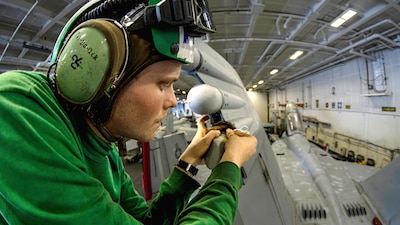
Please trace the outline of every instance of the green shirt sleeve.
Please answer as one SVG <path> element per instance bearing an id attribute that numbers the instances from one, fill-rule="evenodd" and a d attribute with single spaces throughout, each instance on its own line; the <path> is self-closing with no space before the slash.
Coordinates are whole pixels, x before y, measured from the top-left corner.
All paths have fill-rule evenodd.
<path id="1" fill-rule="evenodd" d="M 145 224 L 155 224 L 159 225 L 166 224 L 173 224 L 178 215 L 187 204 L 191 195 L 200 185 L 199 183 L 177 169 L 173 169 L 168 178 L 161 183 L 160 189 L 158 194 L 151 202 L 148 207 L 144 199 L 140 196 L 137 193 L 132 187 L 131 180 L 127 176 L 125 188 L 123 186 L 121 205 L 127 212 L 137 218 Z M 134 198 L 136 198 L 141 198 L 138 200 Z"/>
<path id="2" fill-rule="evenodd" d="M 226 225 L 233 224 L 237 207 L 238 207 L 238 192 L 242 185 L 241 174 L 240 170 L 235 163 L 227 162 L 223 162 L 216 166 L 208 179 L 197 195 L 193 198 L 188 206 L 182 211 L 176 224 L 182 225 L 186 224 L 190 225 L 197 224 L 218 225 L 222 224 Z"/>

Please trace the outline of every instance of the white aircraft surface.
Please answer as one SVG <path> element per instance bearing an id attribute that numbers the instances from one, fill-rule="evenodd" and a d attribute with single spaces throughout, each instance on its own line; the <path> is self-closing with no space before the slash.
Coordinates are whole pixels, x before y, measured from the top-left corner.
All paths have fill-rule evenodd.
<path id="1" fill-rule="evenodd" d="M 274 142 L 271 146 L 279 165 L 280 171 L 284 180 L 285 185 L 291 201 L 295 207 L 296 224 L 341 224 L 345 225 L 350 224 L 383 224 L 377 221 L 385 221 L 385 224 L 399 224 L 399 220 L 391 217 L 399 214 L 400 208 L 400 204 L 386 199 L 385 202 L 392 205 L 388 209 L 392 208 L 393 214 L 387 217 L 379 213 L 384 207 L 374 205 L 376 201 L 371 201 L 370 194 L 383 197 L 389 193 L 384 193 L 378 189 L 375 193 L 369 193 L 365 190 L 372 186 L 361 182 L 372 176 L 380 170 L 373 167 L 355 164 L 348 162 L 338 161 L 331 157 L 328 153 L 306 139 L 301 115 L 296 105 L 292 103 L 286 104 L 286 132 L 282 138 Z M 393 174 L 383 175 L 377 174 L 372 180 L 380 176 L 387 176 L 387 179 L 394 179 Z M 399 195 L 393 190 L 393 199 L 398 199 Z M 388 186 L 398 185 L 399 182 L 387 183 Z"/>
<path id="2" fill-rule="evenodd" d="M 246 164 L 242 169 L 244 185 L 239 193 L 239 203 L 235 221 L 235 225 L 348 225 L 400 225 L 400 157 L 384 168 L 379 170 L 369 167 L 334 160 L 327 153 L 307 141 L 302 130 L 300 113 L 289 103 L 288 107 L 288 124 L 289 128 L 287 137 L 270 144 L 268 137 L 257 114 L 237 73 L 228 62 L 205 43 L 198 40 L 195 44 L 195 63 L 183 67 L 184 73 L 196 77 L 200 85 L 206 85 L 217 90 L 207 91 L 196 96 L 202 96 L 208 100 L 197 104 L 205 104 L 203 113 L 211 113 L 211 117 L 218 116 L 213 120 L 224 120 L 233 123 L 237 128 L 246 127 L 247 131 L 258 139 L 257 152 Z M 157 168 L 162 168 L 164 176 L 158 179 L 162 180 L 168 173 L 169 168 L 173 167 L 174 160 L 149 160 L 158 162 Z M 165 139 L 173 149 L 186 149 L 181 145 L 171 139 Z M 157 155 L 152 151 L 153 159 L 162 159 L 164 153 Z M 166 147 L 167 154 L 177 156 L 176 151 L 169 153 Z M 196 103 L 197 97 L 189 100 Z M 168 162 L 167 166 L 158 164 Z M 159 143 L 153 146 L 161 147 Z M 151 174 L 161 174 L 156 171 Z"/>

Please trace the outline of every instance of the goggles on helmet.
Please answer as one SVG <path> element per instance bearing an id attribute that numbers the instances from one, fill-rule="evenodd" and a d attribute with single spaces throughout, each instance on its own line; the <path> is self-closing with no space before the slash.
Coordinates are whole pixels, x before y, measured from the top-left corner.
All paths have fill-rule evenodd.
<path id="1" fill-rule="evenodd" d="M 148 7 L 143 4 L 133 9 L 122 18 L 121 23 L 124 28 L 128 31 L 133 32 L 150 26 L 152 30 L 153 39 L 156 49 L 161 53 L 169 57 L 176 59 L 185 63 L 193 63 L 193 37 L 198 37 L 210 33 L 215 32 L 215 28 L 212 19 L 206 0 L 150 0 Z"/>
<path id="2" fill-rule="evenodd" d="M 201 36 L 207 33 L 215 32 L 215 29 L 209 9 L 208 4 L 206 0 L 174 0 L 170 1 L 164 0 L 158 2 L 158 0 L 150 0 L 149 5 L 145 11 L 145 20 L 148 25 L 153 26 L 163 25 L 164 24 L 172 26 L 183 26 L 188 35 L 193 36 Z"/>
<path id="3" fill-rule="evenodd" d="M 193 59 L 193 38 L 201 36 L 208 33 L 212 33 L 216 31 L 208 5 L 207 0 L 149 0 L 148 6 L 141 4 L 133 9 L 124 16 L 120 22 L 126 30 L 132 32 L 137 31 L 146 27 L 150 27 L 152 31 L 153 39 L 156 49 L 162 54 L 185 63 L 191 63 Z M 64 28 L 57 41 L 52 55 L 51 62 L 54 63 L 57 59 L 59 51 L 67 34 L 75 25 L 80 16 L 105 2 L 102 0 L 92 0 L 80 9 L 70 20 Z M 132 3 L 120 0 L 126 4 L 122 7 L 129 7 Z"/>

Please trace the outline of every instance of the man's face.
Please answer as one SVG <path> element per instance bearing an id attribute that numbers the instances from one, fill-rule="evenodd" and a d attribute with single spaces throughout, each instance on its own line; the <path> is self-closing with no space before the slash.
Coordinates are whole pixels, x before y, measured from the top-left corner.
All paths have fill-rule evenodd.
<path id="1" fill-rule="evenodd" d="M 160 127 L 162 119 L 166 116 L 168 108 L 175 107 L 177 103 L 173 88 L 173 84 L 179 77 L 181 69 L 181 63 L 174 60 L 168 60 L 155 63 L 145 69 L 124 88 L 116 99 L 110 119 L 104 125 L 115 138 L 121 136 L 142 141 L 148 141 L 153 138 L 156 130 Z"/>

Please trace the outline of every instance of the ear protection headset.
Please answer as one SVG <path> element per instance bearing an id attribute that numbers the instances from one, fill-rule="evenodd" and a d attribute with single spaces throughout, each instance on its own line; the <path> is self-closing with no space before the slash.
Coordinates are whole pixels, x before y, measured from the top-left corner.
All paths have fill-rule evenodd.
<path id="1" fill-rule="evenodd" d="M 104 19 L 93 19 L 84 22 L 77 26 L 70 34 L 59 54 L 56 70 L 56 85 L 58 94 L 68 101 L 74 104 L 81 105 L 89 104 L 95 101 L 104 94 L 108 93 L 111 89 L 115 88 L 123 73 L 127 63 L 128 55 L 128 47 L 127 34 L 123 27 L 115 21 Z"/>
<path id="2" fill-rule="evenodd" d="M 126 30 L 118 21 L 127 13 L 131 10 L 134 12 L 139 12 L 143 10 L 145 4 L 140 4 L 140 1 L 112 0 L 92 0 L 85 5 L 72 16 L 60 34 L 54 48 L 51 61 L 54 65 L 55 78 L 54 80 L 57 93 L 68 102 L 77 105 L 81 105 L 87 108 L 93 103 L 117 87 L 118 83 L 123 76 L 127 64 L 129 48 L 128 43 L 128 36 Z"/>

